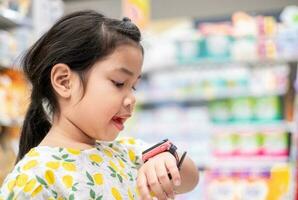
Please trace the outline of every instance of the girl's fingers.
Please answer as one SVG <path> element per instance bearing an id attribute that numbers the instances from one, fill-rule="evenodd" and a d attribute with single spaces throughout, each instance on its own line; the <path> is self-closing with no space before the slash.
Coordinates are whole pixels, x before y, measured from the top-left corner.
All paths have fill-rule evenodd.
<path id="1" fill-rule="evenodd" d="M 164 191 L 167 195 L 168 197 L 173 199 L 174 197 L 174 192 L 172 183 L 169 178 L 166 166 L 164 166 L 166 165 L 161 163 L 161 164 L 155 166 L 156 172 L 157 177 Z"/>
<path id="2" fill-rule="evenodd" d="M 145 173 L 146 174 L 147 182 L 151 190 L 154 194 L 159 200 L 167 199 L 167 197 L 160 184 L 156 174 L 155 167 L 153 164 L 149 167 L 148 167 Z"/>
<path id="3" fill-rule="evenodd" d="M 141 200 L 152 200 L 147 184 L 147 180 L 145 174 L 143 172 L 139 172 L 137 180 L 137 185 L 141 198 Z"/>
<path id="4" fill-rule="evenodd" d="M 171 159 L 167 159 L 165 162 L 166 167 L 170 174 L 171 174 L 172 180 L 175 186 L 179 186 L 181 183 L 181 179 L 179 171 L 177 165 L 176 161 L 175 161 Z"/>

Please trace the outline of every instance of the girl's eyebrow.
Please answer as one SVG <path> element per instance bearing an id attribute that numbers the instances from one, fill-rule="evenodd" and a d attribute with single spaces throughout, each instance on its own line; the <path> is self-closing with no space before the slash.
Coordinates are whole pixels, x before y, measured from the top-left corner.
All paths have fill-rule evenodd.
<path id="1" fill-rule="evenodd" d="M 134 76 L 134 73 L 127 69 L 128 68 L 120 67 L 122 68 L 118 68 L 117 70 L 130 76 Z M 139 75 L 138 78 L 139 80 L 141 77 L 141 75 Z"/>

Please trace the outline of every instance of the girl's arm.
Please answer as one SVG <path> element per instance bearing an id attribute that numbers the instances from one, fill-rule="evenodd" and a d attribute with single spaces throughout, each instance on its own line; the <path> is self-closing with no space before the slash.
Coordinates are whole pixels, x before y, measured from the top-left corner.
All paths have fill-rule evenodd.
<path id="1" fill-rule="evenodd" d="M 175 186 L 175 188 L 174 189 L 177 194 L 182 193 L 188 192 L 195 188 L 199 181 L 199 172 L 197 167 L 193 161 L 187 156 L 186 156 L 181 166 L 180 171 L 181 185 L 179 186 Z"/>

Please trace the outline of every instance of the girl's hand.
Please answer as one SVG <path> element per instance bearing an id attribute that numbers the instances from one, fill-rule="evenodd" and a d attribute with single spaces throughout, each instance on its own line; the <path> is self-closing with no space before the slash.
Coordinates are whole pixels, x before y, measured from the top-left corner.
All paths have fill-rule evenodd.
<path id="1" fill-rule="evenodd" d="M 181 179 L 179 171 L 177 167 L 176 159 L 171 153 L 167 152 L 163 152 L 151 158 L 140 168 L 138 172 L 137 183 L 138 189 L 142 200 L 153 200 L 149 192 L 153 192 L 154 196 L 158 198 L 158 200 L 165 200 L 168 198 L 174 198 L 174 185 L 179 186 L 181 182 Z M 167 173 L 170 173 L 172 177 L 171 181 Z"/>

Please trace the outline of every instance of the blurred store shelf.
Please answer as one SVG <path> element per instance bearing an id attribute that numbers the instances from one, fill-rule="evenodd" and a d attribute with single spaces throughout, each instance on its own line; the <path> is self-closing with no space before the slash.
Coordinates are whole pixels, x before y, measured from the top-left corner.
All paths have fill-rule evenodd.
<path id="1" fill-rule="evenodd" d="M 24 17 L 19 13 L 10 9 L 9 9 L 4 8 L 0 9 L 0 27 L 1 29 L 12 28 L 21 25 L 27 25 L 31 24 L 30 20 Z"/>
<path id="2" fill-rule="evenodd" d="M 226 124 L 228 123 L 222 124 L 213 124 L 212 128 L 215 133 L 219 131 L 222 132 L 227 132 L 244 131 L 249 132 L 262 131 L 279 130 L 286 131 L 291 133 L 295 133 L 295 126 L 294 122 L 289 122 L 281 120 L 277 120 L 277 121 L 266 122 L 266 121 L 254 123 L 255 122 L 249 123 L 234 123 Z"/>
<path id="3" fill-rule="evenodd" d="M 184 62 L 180 63 L 174 60 L 167 63 L 168 64 L 163 64 L 159 66 L 144 66 L 143 74 L 147 74 L 154 73 L 164 71 L 169 71 L 185 69 L 206 69 L 213 68 L 226 68 L 230 66 L 241 65 L 250 66 L 250 67 L 263 65 L 265 66 L 269 66 L 277 64 L 296 63 L 298 62 L 298 58 L 294 58 L 284 59 L 278 58 L 280 59 L 275 59 L 253 60 L 241 60 L 219 59 L 206 59 L 189 62 Z"/>
<path id="4" fill-rule="evenodd" d="M 0 126 L 11 127 L 21 127 L 23 122 L 23 119 L 0 119 Z"/>
<path id="5" fill-rule="evenodd" d="M 285 91 L 267 92 L 265 93 L 245 91 L 241 90 L 243 91 L 235 92 L 236 91 L 221 93 L 223 94 L 214 94 L 202 95 L 198 96 L 189 94 L 188 96 L 175 97 L 169 98 L 170 97 L 152 98 L 148 97 L 144 98 L 143 99 L 141 95 L 138 99 L 138 104 L 148 106 L 156 104 L 164 104 L 175 103 L 196 104 L 202 104 L 210 101 L 224 99 L 230 98 L 249 97 L 253 97 L 274 96 L 279 96 L 283 95 L 287 92 Z"/>
<path id="6" fill-rule="evenodd" d="M 255 168 L 259 169 L 266 168 L 270 168 L 276 165 L 281 164 L 288 163 L 289 157 L 287 156 L 273 157 L 275 156 L 265 156 L 245 157 L 240 157 L 234 156 L 232 157 L 220 158 L 216 159 L 216 158 L 211 161 L 210 162 L 208 167 L 211 168 L 217 168 L 226 169 L 224 168 L 232 169 L 236 169 Z"/>

